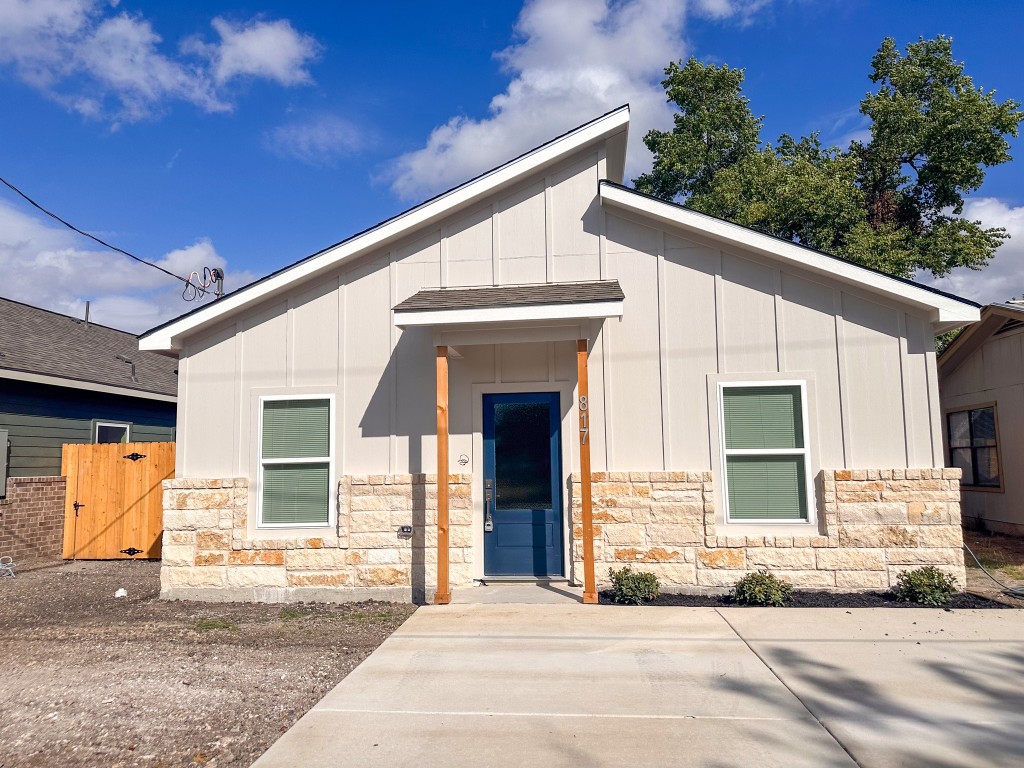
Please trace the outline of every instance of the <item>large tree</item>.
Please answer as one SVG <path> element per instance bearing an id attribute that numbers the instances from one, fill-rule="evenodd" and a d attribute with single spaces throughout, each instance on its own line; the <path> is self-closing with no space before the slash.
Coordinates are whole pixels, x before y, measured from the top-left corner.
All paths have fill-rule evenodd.
<path id="1" fill-rule="evenodd" d="M 1007 136 L 1016 136 L 1024 115 L 1015 100 L 996 101 L 994 92 L 978 88 L 952 55 L 952 39 L 941 36 L 908 45 L 904 56 L 888 37 L 873 58 L 871 79 L 878 87 L 863 98 L 859 111 L 871 120 L 871 139 L 845 148 L 821 146 L 818 133 L 798 140 L 783 134 L 774 145 L 761 143 L 761 118 L 754 116 L 742 92 L 743 70 L 703 64 L 695 59 L 669 64 L 663 84 L 670 102 L 678 106 L 672 131 L 650 131 L 643 140 L 655 156 L 652 171 L 634 180 L 636 189 L 666 199 L 681 200 L 689 207 L 813 247 L 889 273 L 908 277 L 923 269 L 940 278 L 956 267 L 983 268 L 1008 234 L 961 217 L 965 195 L 980 189 L 986 169 L 1010 160 Z"/>

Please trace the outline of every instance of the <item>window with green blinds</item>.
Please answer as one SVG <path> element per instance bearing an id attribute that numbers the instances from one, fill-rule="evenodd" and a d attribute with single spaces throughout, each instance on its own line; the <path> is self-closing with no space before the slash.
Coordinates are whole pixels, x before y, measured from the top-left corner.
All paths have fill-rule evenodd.
<path id="1" fill-rule="evenodd" d="M 803 394 L 801 385 L 751 385 L 722 387 L 723 439 L 726 465 L 725 470 L 728 519 L 738 521 L 808 521 L 807 474 L 807 450 L 803 417 Z"/>
<path id="2" fill-rule="evenodd" d="M 331 450 L 330 439 L 331 402 L 329 398 L 305 398 L 289 400 L 266 400 L 262 402 L 261 487 L 261 525 L 325 525 L 329 523 Z"/>

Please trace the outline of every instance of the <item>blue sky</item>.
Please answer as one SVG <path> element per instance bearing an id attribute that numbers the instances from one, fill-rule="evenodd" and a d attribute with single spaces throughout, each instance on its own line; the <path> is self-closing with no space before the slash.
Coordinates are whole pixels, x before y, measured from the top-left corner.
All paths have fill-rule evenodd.
<path id="1" fill-rule="evenodd" d="M 819 130 L 826 141 L 844 143 L 866 129 L 856 105 L 870 87 L 868 62 L 885 35 L 902 44 L 941 33 L 954 37 L 954 52 L 978 85 L 997 90 L 997 97 L 1024 100 L 1024 71 L 1017 63 L 1024 5 L 1016 2 L 805 0 L 558 0 L 410 3 L 162 2 L 135 0 L 0 0 L 0 174 L 71 222 L 180 275 L 209 265 L 227 268 L 229 290 L 312 253 L 626 101 L 632 105 L 630 176 L 646 170 L 651 159 L 639 139 L 651 127 L 667 128 L 671 115 L 659 84 L 666 63 L 690 56 L 747 69 L 745 92 L 765 122 L 764 139 Z M 47 220 L 6 190 L 0 192 L 0 295 L 77 315 L 89 299 L 98 321 L 138 332 L 189 309 L 173 280 L 103 249 Z M 965 214 L 1017 235 L 983 272 L 953 275 L 936 285 L 984 302 L 1024 293 L 1024 166 L 1024 158 L 989 172 L 985 187 L 969 201 Z M 1015 139 L 1013 154 L 1022 155 L 1024 141 Z"/>

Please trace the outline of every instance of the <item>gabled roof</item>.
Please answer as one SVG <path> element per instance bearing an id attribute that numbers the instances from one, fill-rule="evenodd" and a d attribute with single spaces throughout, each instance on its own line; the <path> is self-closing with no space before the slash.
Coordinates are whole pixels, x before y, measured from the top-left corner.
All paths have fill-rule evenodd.
<path id="1" fill-rule="evenodd" d="M 140 349 L 171 351 L 180 350 L 180 339 L 232 314 L 239 312 L 268 297 L 279 294 L 316 275 L 326 272 L 410 233 L 413 229 L 431 224 L 456 211 L 462 209 L 540 169 L 560 161 L 573 152 L 628 130 L 629 107 L 624 105 L 431 199 L 213 302 L 143 333 L 139 341 Z M 621 157 L 609 158 L 610 174 L 622 178 L 625 160 L 623 140 Z"/>
<path id="2" fill-rule="evenodd" d="M 939 332 L 977 321 L 979 317 L 979 304 L 913 281 L 883 273 L 785 239 L 770 235 L 651 196 L 610 181 L 601 181 L 599 188 L 602 203 L 623 209 L 723 243 L 734 245 L 784 263 L 792 264 L 811 272 L 931 311 L 933 322 Z"/>
<path id="3" fill-rule="evenodd" d="M 136 335 L 50 311 L 0 297 L 0 378 L 5 378 L 173 402 L 177 399 L 177 360 L 156 353 L 140 351 Z"/>
<path id="4" fill-rule="evenodd" d="M 962 364 L 991 337 L 1005 331 L 1024 325 L 1024 305 L 1005 303 L 993 303 L 983 307 L 980 312 L 980 321 L 961 332 L 938 357 L 937 367 L 940 377 L 951 373 Z"/>

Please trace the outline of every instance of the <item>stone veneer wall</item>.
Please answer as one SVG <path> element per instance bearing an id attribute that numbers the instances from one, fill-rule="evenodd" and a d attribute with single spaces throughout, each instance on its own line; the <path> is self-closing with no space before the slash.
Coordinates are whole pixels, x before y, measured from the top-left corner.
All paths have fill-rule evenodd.
<path id="1" fill-rule="evenodd" d="M 63 541 L 66 480 L 61 476 L 42 476 L 38 477 L 11 477 L 6 480 L 6 497 L 0 500 L 0 555 L 13 557 L 17 571 L 61 561 Z"/>
<path id="2" fill-rule="evenodd" d="M 745 574 L 764 568 L 800 587 L 844 590 L 889 588 L 901 571 L 932 564 L 966 583 L 962 550 L 959 469 L 928 468 L 920 469 L 824 470 L 818 475 L 817 492 L 823 495 L 816 535 L 741 535 L 735 525 L 720 529 L 716 521 L 712 477 L 710 472 L 662 472 L 594 473 L 592 490 L 598 584 L 608 584 L 608 568 L 631 564 L 637 569 L 655 573 L 664 587 L 730 587 Z M 578 488 L 579 474 L 572 475 L 574 573 L 582 575 L 581 512 Z"/>
<path id="3" fill-rule="evenodd" d="M 164 481 L 164 528 L 160 596 L 171 599 L 284 601 L 415 600 L 430 599 L 436 587 L 437 483 L 435 474 L 345 476 L 339 480 L 338 525 L 330 530 L 310 529 L 300 537 L 271 538 L 273 531 L 263 530 L 258 538 L 250 538 L 248 527 L 249 492 L 247 479 L 177 479 Z M 450 577 L 453 588 L 472 584 L 471 475 L 451 475 L 450 480 Z M 398 527 L 412 524 L 414 532 L 411 539 L 398 538 Z"/>

